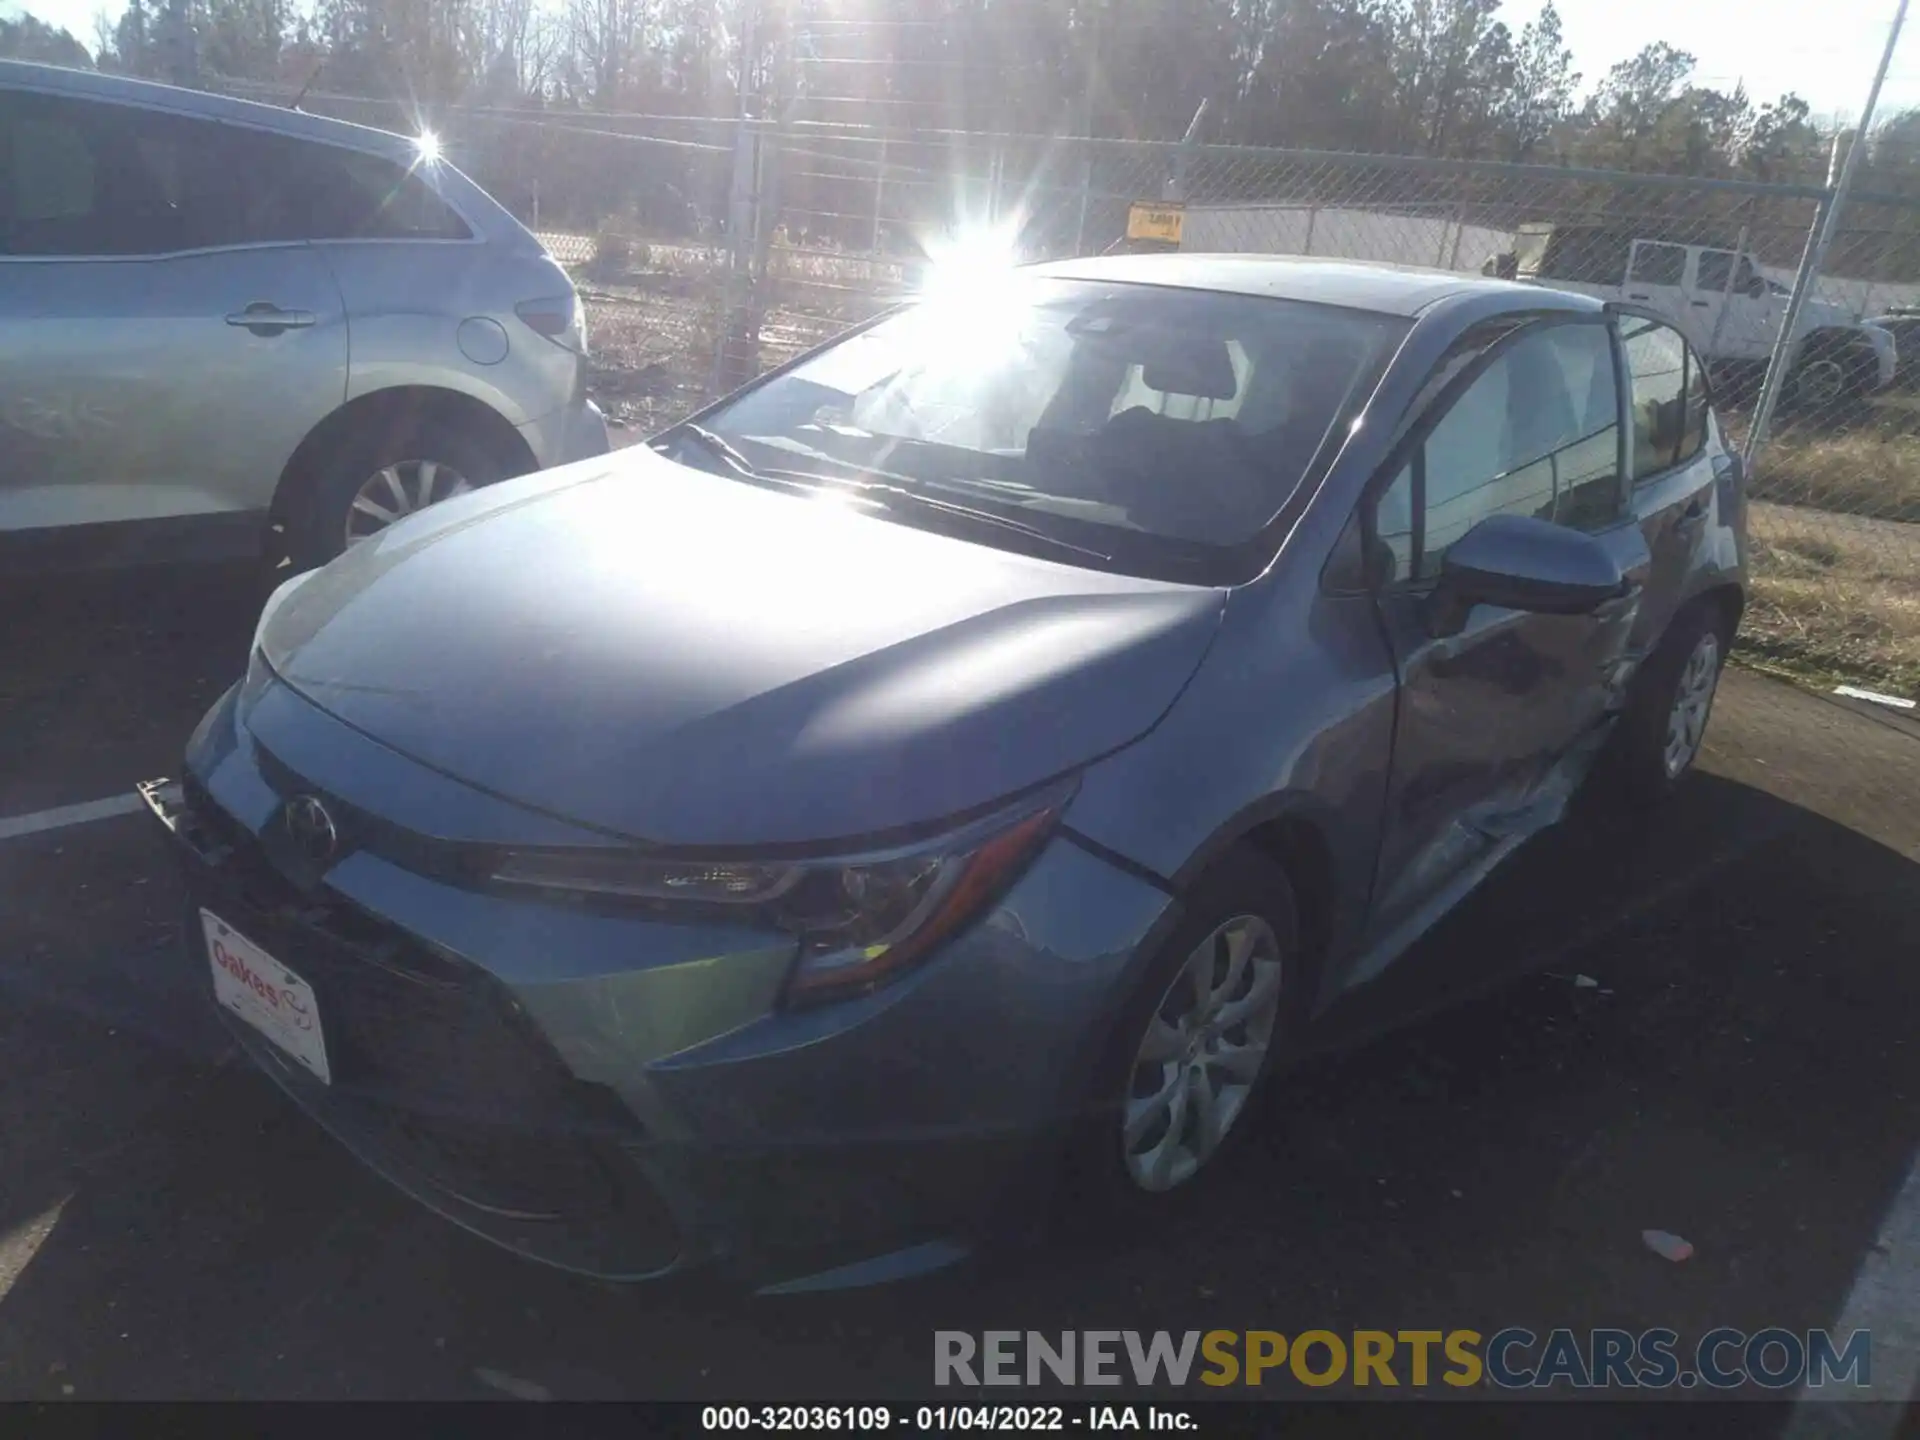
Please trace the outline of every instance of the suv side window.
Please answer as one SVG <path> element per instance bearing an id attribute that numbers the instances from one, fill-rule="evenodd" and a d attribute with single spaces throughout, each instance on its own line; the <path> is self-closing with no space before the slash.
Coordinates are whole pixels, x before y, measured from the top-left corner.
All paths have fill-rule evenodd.
<path id="1" fill-rule="evenodd" d="M 1652 285 L 1679 286 L 1684 282 L 1687 254 L 1685 246 L 1671 244 L 1642 242 L 1635 247 L 1629 277 L 1630 282 Z"/>
<path id="2" fill-rule="evenodd" d="M 1375 504 L 1372 535 L 1381 547 L 1379 569 L 1399 582 L 1435 579 L 1448 547 L 1487 516 L 1505 513 L 1531 515 L 1584 529 L 1602 529 L 1621 513 L 1617 403 L 1611 343 L 1604 323 L 1547 323 L 1500 349 L 1431 426 Z"/>
<path id="3" fill-rule="evenodd" d="M 1631 380 L 1633 425 L 1632 474 L 1636 482 L 1651 478 L 1691 458 L 1704 445 L 1707 408 L 1705 371 L 1678 332 L 1669 327 L 1639 316 L 1626 316 L 1620 326 Z M 1690 369 L 1697 378 L 1697 391 L 1689 381 Z"/>

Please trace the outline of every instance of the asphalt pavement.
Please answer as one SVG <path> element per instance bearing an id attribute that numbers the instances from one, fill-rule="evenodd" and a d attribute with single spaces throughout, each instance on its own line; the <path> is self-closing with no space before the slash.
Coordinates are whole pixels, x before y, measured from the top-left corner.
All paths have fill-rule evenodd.
<path id="1" fill-rule="evenodd" d="M 1909 726 L 1745 672 L 1729 671 L 1699 773 L 1655 825 L 1583 814 L 1524 852 L 1342 1016 L 1344 1048 L 1291 1075 L 1230 1173 L 1171 1227 L 1143 1234 L 1059 1224 L 1038 1248 L 892 1290 L 756 1301 L 694 1279 L 626 1290 L 553 1273 L 490 1248 L 390 1192 L 234 1056 L 203 1006 L 178 944 L 179 893 L 158 837 L 136 813 L 0 839 L 0 1398 L 470 1398 L 495 1393 L 503 1376 L 557 1398 L 912 1398 L 928 1392 L 934 1329 L 1569 1328 L 1812 1329 L 1842 1316 L 1920 1149 L 1920 742 Z M 0 589 L 0 820 L 123 794 L 139 779 L 172 773 L 191 724 L 240 668 L 260 590 L 245 570 L 142 572 Z M 1685 1236 L 1695 1254 L 1674 1264 L 1642 1244 L 1649 1227 Z M 1368 1040 L 1390 1014 L 1452 998 L 1451 1007 Z"/>

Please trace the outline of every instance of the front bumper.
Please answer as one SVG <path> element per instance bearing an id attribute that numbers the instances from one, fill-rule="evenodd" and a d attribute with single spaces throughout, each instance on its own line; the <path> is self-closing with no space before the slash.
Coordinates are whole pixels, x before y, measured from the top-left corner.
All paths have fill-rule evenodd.
<path id="1" fill-rule="evenodd" d="M 347 1147 L 418 1200 L 497 1244 L 565 1268 L 626 1280 L 714 1262 L 749 1284 L 788 1288 L 872 1282 L 942 1263 L 1025 1221 L 1044 1196 L 1062 1133 L 1086 1099 L 1081 1087 L 1140 942 L 1168 909 L 1165 894 L 1058 839 L 992 913 L 921 970 L 873 997 L 792 1013 L 771 1003 L 788 957 L 769 936 L 542 903 L 460 887 L 360 847 L 318 876 L 286 863 L 273 828 L 289 790 L 315 794 L 357 821 L 398 793 L 434 813 L 413 818 L 429 834 L 496 829 L 503 817 L 443 811 L 437 778 L 396 789 L 393 756 L 276 684 L 248 712 L 259 734 L 216 712 L 197 734 L 180 803 L 149 793 L 188 877 L 190 950 L 200 951 L 199 909 L 209 909 L 299 973 L 316 992 L 335 1083 L 324 1086 L 242 1022 L 229 1020 L 247 1053 Z"/>

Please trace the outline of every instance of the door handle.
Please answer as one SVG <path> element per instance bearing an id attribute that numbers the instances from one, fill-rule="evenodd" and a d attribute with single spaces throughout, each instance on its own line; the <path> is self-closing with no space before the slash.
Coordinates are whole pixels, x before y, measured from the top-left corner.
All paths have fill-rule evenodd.
<path id="1" fill-rule="evenodd" d="M 1674 528 L 1678 531 L 1690 530 L 1703 524 L 1709 512 L 1709 503 L 1706 492 L 1696 495 L 1675 521 Z"/>
<path id="2" fill-rule="evenodd" d="M 225 318 L 226 325 L 246 328 L 258 335 L 273 335 L 289 329 L 308 328 L 316 324 L 316 317 L 311 311 L 283 310 L 269 302 L 253 302 L 242 311 L 228 314 Z"/>
<path id="3" fill-rule="evenodd" d="M 1709 308 L 1710 302 L 1703 299 L 1696 299 L 1689 302 L 1693 307 L 1700 308 Z"/>
<path id="4" fill-rule="evenodd" d="M 1650 294 L 1642 293 L 1629 292 L 1627 299 L 1642 301 L 1646 301 L 1650 299 Z"/>

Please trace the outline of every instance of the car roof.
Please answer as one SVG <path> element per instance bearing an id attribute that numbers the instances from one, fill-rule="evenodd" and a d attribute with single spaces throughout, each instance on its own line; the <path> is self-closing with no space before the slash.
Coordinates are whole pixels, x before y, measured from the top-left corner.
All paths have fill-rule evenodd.
<path id="1" fill-rule="evenodd" d="M 383 130 L 287 108 L 118 75 L 12 60 L 0 60 L 0 90 L 15 89 L 141 106 L 197 117 L 229 121 L 283 134 L 333 143 L 404 161 L 411 159 L 413 139 Z"/>
<path id="2" fill-rule="evenodd" d="M 1154 285 L 1322 303 L 1410 318 L 1442 301 L 1465 295 L 1511 294 L 1518 308 L 1600 310 L 1602 303 L 1590 297 L 1457 272 L 1355 260 L 1263 254 L 1175 253 L 1099 257 L 1053 262 L 1029 267 L 1029 273 L 1058 277 Z"/>

